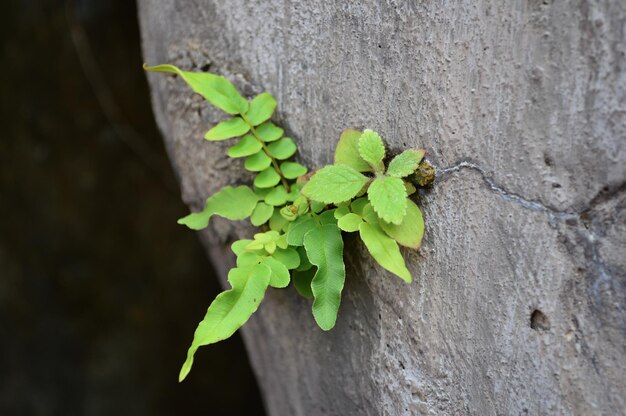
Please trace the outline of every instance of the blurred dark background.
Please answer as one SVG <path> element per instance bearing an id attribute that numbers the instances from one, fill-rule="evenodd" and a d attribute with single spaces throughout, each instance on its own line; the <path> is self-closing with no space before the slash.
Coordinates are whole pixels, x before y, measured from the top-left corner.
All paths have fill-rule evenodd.
<path id="1" fill-rule="evenodd" d="M 176 414 L 243 415 L 263 414 L 259 393 L 239 337 L 199 351 L 190 377 L 182 385 L 176 381 L 196 325 L 220 288 L 195 234 L 175 223 L 186 212 L 151 113 L 149 94 L 141 66 L 140 41 L 134 0 L 53 1 L 5 0 L 0 7 L 1 64 L 0 213 L 0 415 L 171 415 Z"/>

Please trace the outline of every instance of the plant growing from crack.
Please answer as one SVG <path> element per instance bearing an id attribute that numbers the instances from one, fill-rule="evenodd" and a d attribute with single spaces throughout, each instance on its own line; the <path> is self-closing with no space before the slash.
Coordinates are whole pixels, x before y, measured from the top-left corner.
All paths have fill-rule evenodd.
<path id="1" fill-rule="evenodd" d="M 258 308 L 268 287 L 285 288 L 292 282 L 300 296 L 313 299 L 312 313 L 319 327 L 326 331 L 333 328 L 337 318 L 345 276 L 342 232 L 357 232 L 372 256 L 382 267 L 410 284 L 412 278 L 399 249 L 399 245 L 418 250 L 425 230 L 421 209 L 408 197 L 417 190 L 412 182 L 421 186 L 429 186 L 434 176 L 433 167 L 423 160 L 424 149 L 407 149 L 385 165 L 386 150 L 381 138 L 375 131 L 346 129 L 341 135 L 335 151 L 334 163 L 309 174 L 305 166 L 291 160 L 298 148 L 292 139 L 283 136 L 284 131 L 270 120 L 278 102 L 268 93 L 262 93 L 250 101 L 246 100 L 226 78 L 214 74 L 183 71 L 172 65 L 144 66 L 145 70 L 177 74 L 197 93 L 233 117 L 216 125 L 205 134 L 205 140 L 216 141 L 240 138 L 226 153 L 233 158 L 245 158 L 245 169 L 256 174 L 252 186 L 227 186 L 208 198 L 202 211 L 189 214 L 177 222 L 195 230 L 206 228 L 212 216 L 216 215 L 232 220 L 250 219 L 251 224 L 262 229 L 251 238 L 234 242 L 231 248 L 237 257 L 236 266 L 227 275 L 232 288 L 218 295 L 197 328 L 179 377 L 181 382 L 190 371 L 195 353 L 199 347 L 226 339 L 242 326 Z"/>

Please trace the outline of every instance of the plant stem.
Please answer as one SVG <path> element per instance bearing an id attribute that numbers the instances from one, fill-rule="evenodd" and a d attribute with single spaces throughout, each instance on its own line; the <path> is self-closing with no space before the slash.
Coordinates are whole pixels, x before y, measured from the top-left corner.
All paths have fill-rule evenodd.
<path id="1" fill-rule="evenodd" d="M 250 130 L 255 138 L 262 144 L 262 148 L 265 153 L 271 160 L 273 166 L 276 171 L 279 175 L 282 183 L 288 193 L 290 192 L 290 186 L 287 180 L 284 176 L 282 171 L 279 166 L 277 160 L 270 154 L 268 149 L 265 143 L 257 133 L 254 127 L 245 116 L 244 114 L 240 114 L 243 120 L 247 123 L 250 128 Z"/>

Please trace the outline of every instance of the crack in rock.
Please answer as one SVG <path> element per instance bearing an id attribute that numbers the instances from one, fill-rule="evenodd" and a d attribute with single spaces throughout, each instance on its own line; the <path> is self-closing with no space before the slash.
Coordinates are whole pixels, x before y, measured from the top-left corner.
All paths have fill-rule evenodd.
<path id="1" fill-rule="evenodd" d="M 445 168 L 437 168 L 437 181 L 443 181 L 447 175 L 466 169 L 472 170 L 478 172 L 489 189 L 497 194 L 504 200 L 515 203 L 527 209 L 545 213 L 552 220 L 566 221 L 569 220 L 578 220 L 580 217 L 580 213 L 571 211 L 561 211 L 537 201 L 528 199 L 516 193 L 508 191 L 504 188 L 496 183 L 491 177 L 489 177 L 484 169 L 478 165 L 470 161 L 466 160 Z"/>

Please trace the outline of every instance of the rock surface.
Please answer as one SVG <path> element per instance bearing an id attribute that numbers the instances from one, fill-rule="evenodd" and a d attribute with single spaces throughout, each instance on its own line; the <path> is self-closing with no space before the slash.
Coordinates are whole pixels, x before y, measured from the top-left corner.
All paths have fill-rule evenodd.
<path id="1" fill-rule="evenodd" d="M 418 199 L 428 225 L 422 251 L 405 253 L 416 282 L 409 286 L 376 266 L 360 243 L 348 237 L 347 280 L 337 327 L 327 334 L 316 328 L 308 304 L 292 290 L 272 291 L 242 332 L 271 415 L 548 414 L 624 414 L 626 361 L 626 162 L 626 44 L 624 37 L 626 3 L 617 1 L 582 2 L 534 1 L 401 2 L 370 0 L 358 2 L 209 1 L 139 1 L 145 60 L 150 64 L 173 63 L 189 70 L 207 70 L 227 76 L 248 96 L 267 89 L 280 103 L 276 119 L 300 145 L 300 159 L 313 168 L 331 162 L 335 142 L 344 127 L 373 128 L 382 134 L 392 151 L 422 145 L 439 169 L 437 185 Z M 191 94 L 181 80 L 169 76 L 150 74 L 154 110 L 182 187 L 182 199 L 195 209 L 220 186 L 248 181 L 239 163 L 231 163 L 224 154 L 228 143 L 206 143 L 202 133 L 224 116 Z M 202 234 L 213 261 L 225 271 L 229 267 L 228 240 L 250 231 L 244 226 L 217 221 Z"/>

